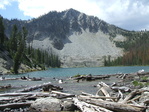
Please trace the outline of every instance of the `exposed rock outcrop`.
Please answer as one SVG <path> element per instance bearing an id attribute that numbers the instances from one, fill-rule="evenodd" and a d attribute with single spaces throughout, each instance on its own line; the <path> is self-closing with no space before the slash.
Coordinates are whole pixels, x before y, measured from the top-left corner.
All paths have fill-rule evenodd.
<path id="1" fill-rule="evenodd" d="M 27 42 L 35 48 L 39 48 L 48 51 L 49 53 L 53 52 L 58 54 L 60 57 L 62 62 L 62 66 L 65 67 L 72 67 L 97 66 L 101 66 L 103 65 L 103 61 L 105 57 L 111 56 L 111 60 L 119 56 L 123 56 L 123 49 L 116 47 L 115 43 L 113 42 L 118 41 L 125 41 L 125 37 L 121 35 L 123 32 L 127 32 L 127 31 L 117 27 L 113 25 L 111 25 L 102 20 L 98 19 L 98 18 L 93 16 L 89 16 L 73 9 L 70 9 L 65 11 L 59 12 L 54 11 L 35 19 L 30 20 L 26 21 L 13 20 L 9 21 L 10 20 L 4 20 L 4 23 L 6 27 L 6 33 L 9 38 L 11 28 L 12 28 L 13 24 L 16 24 L 19 28 L 23 26 L 24 26 L 28 29 L 28 33 Z"/>

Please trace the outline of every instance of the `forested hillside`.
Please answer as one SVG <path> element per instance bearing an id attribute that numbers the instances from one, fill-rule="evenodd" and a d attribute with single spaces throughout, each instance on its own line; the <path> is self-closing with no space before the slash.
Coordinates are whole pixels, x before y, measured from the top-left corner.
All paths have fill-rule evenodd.
<path id="1" fill-rule="evenodd" d="M 38 68 L 45 69 L 45 67 L 60 67 L 60 63 L 61 64 L 58 56 L 54 55 L 51 51 L 51 53 L 46 53 L 48 52 L 38 49 L 33 49 L 31 45 L 27 45 L 26 40 L 26 36 L 27 38 L 28 33 L 27 29 L 25 27 L 19 28 L 15 25 L 13 25 L 13 29 L 12 27 L 10 37 L 7 37 L 5 34 L 5 28 L 3 24 L 3 19 L 1 16 L 0 21 L 0 40 L 1 54 L 6 51 L 7 51 L 9 56 L 7 56 L 8 57 L 13 60 L 13 64 L 12 67 L 8 67 L 11 68 L 11 72 L 16 74 L 19 73 L 18 71 L 22 63 L 23 64 L 27 66 L 31 69 L 34 68 L 34 69 Z M 2 57 L 2 55 L 0 58 L 4 58 L 2 59 L 9 61 L 6 59 L 6 54 L 5 56 Z"/>
<path id="2" fill-rule="evenodd" d="M 127 37 L 126 41 L 120 42 L 116 42 L 116 45 L 119 47 L 124 48 L 125 52 L 125 53 L 122 57 L 118 57 L 117 59 L 112 61 L 107 59 L 106 61 L 105 59 L 105 64 L 106 66 L 119 65 L 149 65 L 149 31 L 141 31 L 139 32 L 129 32 L 122 34 L 125 35 Z"/>

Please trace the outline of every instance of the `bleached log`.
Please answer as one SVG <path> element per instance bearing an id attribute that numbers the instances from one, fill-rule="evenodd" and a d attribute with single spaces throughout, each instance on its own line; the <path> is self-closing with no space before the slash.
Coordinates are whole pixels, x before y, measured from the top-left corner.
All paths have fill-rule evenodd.
<path id="1" fill-rule="evenodd" d="M 121 78 L 121 79 L 125 79 L 128 74 L 123 74 Z"/>
<path id="2" fill-rule="evenodd" d="M 101 96 L 97 96 L 93 95 L 81 94 L 84 95 L 89 98 L 100 99 L 110 99 L 117 100 L 119 98 L 115 97 L 111 97 Z"/>
<path id="3" fill-rule="evenodd" d="M 139 99 L 140 99 L 141 95 L 140 95 L 136 97 L 135 97 L 130 100 L 127 101 L 127 103 L 131 103 L 129 102 L 135 101 Z"/>
<path id="4" fill-rule="evenodd" d="M 89 96 L 96 96 L 85 92 L 82 92 L 82 95 Z"/>
<path id="5" fill-rule="evenodd" d="M 119 90 L 118 91 L 118 95 L 119 101 L 118 102 L 124 101 L 123 100 L 124 96 L 122 92 Z"/>
<path id="6" fill-rule="evenodd" d="M 52 85 L 51 82 L 47 82 L 49 83 L 46 83 L 38 85 L 33 86 L 16 91 L 19 92 L 27 92 L 35 90 L 41 88 L 48 87 L 48 86 L 52 88 L 55 88 L 61 90 L 64 88 L 60 88 L 62 87 Z"/>
<path id="7" fill-rule="evenodd" d="M 114 112 L 112 111 L 107 109 L 97 106 L 90 104 L 84 102 L 79 100 L 76 98 L 73 99 L 75 105 L 83 112 Z"/>
<path id="8" fill-rule="evenodd" d="M 0 110 L 4 110 L 6 108 L 16 109 L 19 108 L 29 107 L 32 103 L 33 102 L 25 102 L 23 103 L 13 103 L 0 105 Z"/>
<path id="9" fill-rule="evenodd" d="M 16 102 L 20 101 L 18 102 L 22 101 L 25 102 L 23 101 L 31 100 L 35 100 L 39 97 L 48 97 L 51 95 L 49 93 L 35 92 L 33 93 L 12 93 L 0 94 L 0 104 L 5 104 L 11 102 Z"/>
<path id="10" fill-rule="evenodd" d="M 19 96 L 30 95 L 43 96 L 49 96 L 49 93 L 39 92 L 28 92 L 26 93 L 8 93 L 0 94 L 0 97 L 13 96 Z"/>
<path id="11" fill-rule="evenodd" d="M 104 95 L 104 96 L 109 97 L 110 97 L 110 95 L 104 87 L 101 87 L 100 90 Z"/>
<path id="12" fill-rule="evenodd" d="M 133 91 L 126 96 L 123 101 L 119 102 L 122 103 L 127 103 L 127 101 L 136 96 L 136 95 L 141 93 L 141 91 L 137 90 L 135 90 Z"/>
<path id="13" fill-rule="evenodd" d="M 60 97 L 57 98 L 61 99 L 71 97 L 75 97 L 75 95 L 73 94 L 65 93 L 57 91 L 52 91 L 50 92 L 56 94 Z"/>
<path id="14" fill-rule="evenodd" d="M 144 106 L 139 106 L 131 105 L 120 103 L 113 102 L 100 100 L 101 99 L 94 99 L 83 96 L 79 96 L 78 99 L 87 103 L 98 106 L 108 109 L 113 111 L 120 112 L 144 112 L 145 108 Z"/>
<path id="15" fill-rule="evenodd" d="M 102 82 L 99 82 L 97 86 L 100 87 L 105 87 L 110 88 L 110 86 L 105 83 L 101 81 Z"/>
<path id="16" fill-rule="evenodd" d="M 114 86 L 110 88 L 115 91 L 116 91 L 120 90 L 124 92 L 130 92 L 132 90 L 128 87 L 122 86 L 123 87 Z"/>

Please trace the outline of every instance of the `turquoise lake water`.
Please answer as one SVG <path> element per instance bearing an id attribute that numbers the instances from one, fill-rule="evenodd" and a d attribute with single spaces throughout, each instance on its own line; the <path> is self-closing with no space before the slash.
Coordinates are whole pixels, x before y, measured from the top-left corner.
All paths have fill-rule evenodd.
<path id="1" fill-rule="evenodd" d="M 139 70 L 143 69 L 146 71 L 144 72 L 149 72 L 149 66 L 128 66 L 124 67 L 102 67 L 86 68 L 51 68 L 45 71 L 41 71 L 33 72 L 22 74 L 20 75 L 24 75 L 26 76 L 28 75 L 34 77 L 49 77 L 54 78 L 52 77 L 61 78 L 73 76 L 77 74 L 85 74 L 100 75 L 112 74 L 121 73 L 133 73 L 138 71 Z"/>
<path id="2" fill-rule="evenodd" d="M 82 74 L 103 75 L 109 74 L 126 73 L 133 73 L 138 71 L 139 70 L 143 69 L 146 71 L 144 72 L 149 72 L 149 66 L 127 66 L 125 67 L 102 67 L 84 68 L 50 68 L 47 70 L 43 71 L 39 71 L 27 73 L 16 75 L 8 75 L 5 77 L 14 78 L 12 77 L 17 77 L 19 78 L 23 76 L 36 77 L 38 78 L 41 77 L 44 79 L 41 81 L 30 81 L 18 80 L 14 80 L 0 81 L 0 85 L 6 85 L 10 84 L 13 86 L 18 86 L 17 90 L 18 89 L 20 89 L 24 88 L 19 86 L 27 86 L 27 87 L 35 85 L 42 84 L 46 82 L 50 82 L 55 85 L 59 85 L 64 88 L 65 88 L 64 91 L 72 93 L 78 93 L 81 91 L 82 91 L 94 94 L 97 90 L 97 88 L 95 88 L 92 86 L 98 84 L 99 81 L 85 82 L 78 83 L 75 81 L 66 80 L 70 77 L 78 74 Z M 57 82 L 59 81 L 55 79 L 62 79 L 68 83 L 60 84 Z M 16 89 L 6 90 L 5 92 L 15 91 L 17 89 L 15 88 Z M 105 81 L 108 83 L 109 83 L 109 80 Z M 1 92 L 3 92 L 2 90 Z"/>

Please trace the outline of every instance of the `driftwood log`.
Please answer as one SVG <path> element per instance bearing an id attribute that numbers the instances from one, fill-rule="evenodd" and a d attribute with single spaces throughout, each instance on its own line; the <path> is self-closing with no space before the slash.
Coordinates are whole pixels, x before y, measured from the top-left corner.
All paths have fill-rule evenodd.
<path id="1" fill-rule="evenodd" d="M 52 89 L 57 90 L 55 89 L 59 90 L 63 90 L 64 89 L 58 86 L 52 85 L 51 82 L 47 82 L 49 83 L 40 84 L 42 85 L 37 85 L 26 88 L 16 91 L 19 92 L 27 92 L 32 91 L 38 89 L 43 88 L 44 92 L 45 90 L 49 91 L 49 89 L 54 90 Z"/>
<path id="2" fill-rule="evenodd" d="M 29 95 L 42 96 L 49 96 L 49 93 L 39 92 L 28 92 L 26 93 L 10 93 L 0 94 L 0 97 L 13 96 L 20 96 Z"/>
<path id="3" fill-rule="evenodd" d="M 73 99 L 75 105 L 83 112 L 114 112 L 112 111 L 107 109 L 94 105 L 81 101 L 76 98 Z"/>
<path id="4" fill-rule="evenodd" d="M 96 99 L 110 99 L 117 100 L 119 98 L 115 97 L 111 97 L 101 96 L 93 95 L 88 93 L 82 92 L 83 97 L 84 96 L 86 96 Z"/>
<path id="5" fill-rule="evenodd" d="M 58 99 L 68 98 L 71 97 L 75 97 L 75 95 L 73 94 L 65 93 L 57 91 L 52 91 L 50 92 L 56 94 Z"/>
<path id="6" fill-rule="evenodd" d="M 102 79 L 110 78 L 110 75 L 94 75 L 88 74 L 90 75 L 84 75 L 86 76 L 82 75 L 77 77 L 73 77 L 73 79 L 78 81 L 79 83 L 79 80 L 85 81 L 83 80 L 88 81 L 90 81 Z"/>
<path id="7" fill-rule="evenodd" d="M 120 101 L 122 103 L 126 103 L 131 99 L 135 97 L 136 95 L 140 95 L 143 91 L 137 90 L 135 90 L 133 91 L 126 96 L 124 100 Z"/>
<path id="8" fill-rule="evenodd" d="M 147 109 L 143 106 L 139 106 L 131 105 L 120 103 L 115 102 L 105 101 L 98 99 L 94 99 L 89 97 L 83 96 L 79 95 L 81 96 L 78 96 L 78 100 L 80 100 L 90 104 L 98 106 L 104 108 L 114 111 L 119 112 L 144 112 L 144 110 Z"/>
<path id="9" fill-rule="evenodd" d="M 16 109 L 22 107 L 20 108 L 28 107 L 33 103 L 31 102 L 24 102 L 22 103 L 16 103 L 6 104 L 0 105 L 0 110 L 4 110 L 6 108 Z"/>

